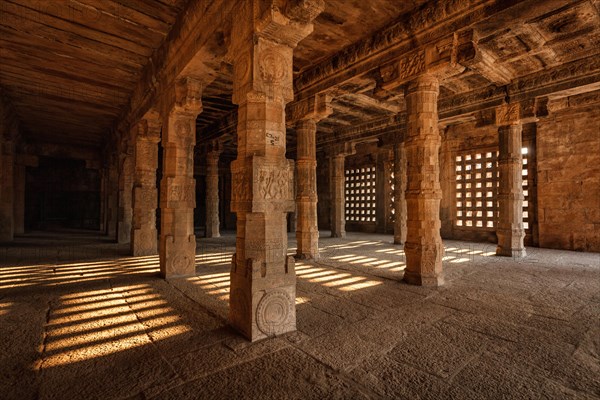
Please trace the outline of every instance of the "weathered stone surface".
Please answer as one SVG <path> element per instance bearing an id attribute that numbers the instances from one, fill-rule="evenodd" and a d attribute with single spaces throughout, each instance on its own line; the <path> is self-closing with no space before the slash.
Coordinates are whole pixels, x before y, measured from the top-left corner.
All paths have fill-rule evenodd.
<path id="1" fill-rule="evenodd" d="M 223 149 L 218 146 L 218 144 L 207 154 L 206 163 L 206 237 L 211 238 L 220 237 L 219 199 L 219 159 Z"/>
<path id="2" fill-rule="evenodd" d="M 286 213 L 294 211 L 293 162 L 286 159 L 285 105 L 293 99 L 292 74 L 293 48 L 312 31 L 312 21 L 324 7 L 321 1 L 305 1 L 296 8 L 287 9 L 287 14 L 282 10 L 271 8 L 256 20 L 254 13 L 257 8 L 268 6 L 268 2 L 255 0 L 242 4 L 238 10 L 239 22 L 233 29 L 231 50 L 234 58 L 233 100 L 238 106 L 238 144 L 237 159 L 231 163 L 233 186 L 232 211 L 237 213 L 237 235 L 236 252 L 232 261 L 229 319 L 232 325 L 252 341 L 296 330 L 294 259 L 287 256 Z M 298 15 L 303 15 L 302 20 L 297 20 Z"/>
<path id="3" fill-rule="evenodd" d="M 443 283 L 442 268 L 443 248 L 440 233 L 439 207 L 441 196 L 439 176 L 439 151 L 441 140 L 438 128 L 437 100 L 439 91 L 439 81 L 435 76 L 424 75 L 411 82 L 406 92 L 408 122 L 405 146 L 407 162 L 407 186 L 406 193 L 407 215 L 407 237 L 404 247 L 406 255 L 406 268 L 403 279 L 409 283 L 428 286 L 436 286 Z"/>
<path id="4" fill-rule="evenodd" d="M 156 210 L 158 205 L 156 183 L 156 170 L 158 166 L 158 144 L 160 140 L 160 121 L 158 115 L 153 114 L 135 124 L 132 135 L 134 142 L 134 173 L 133 198 L 132 205 L 133 209 L 131 239 L 131 255 L 136 256 L 147 256 L 157 254 L 158 235 L 156 228 Z"/>
<path id="5" fill-rule="evenodd" d="M 202 84 L 199 80 L 191 77 L 186 77 L 179 82 L 177 89 L 177 99 L 163 118 L 163 134 L 161 143 L 163 148 L 163 172 L 160 191 L 161 223 L 160 242 L 159 252 L 160 256 L 161 274 L 166 278 L 181 276 L 187 276 L 195 274 L 195 259 L 196 239 L 194 234 L 193 211 L 195 207 L 195 180 L 193 176 L 193 169 L 196 126 L 196 117 L 202 110 L 201 96 Z"/>
<path id="6" fill-rule="evenodd" d="M 519 103 L 499 107 L 496 112 L 496 118 L 499 129 L 499 147 L 498 168 L 499 172 L 498 201 L 498 211 L 499 215 L 497 231 L 498 241 L 497 255 L 515 257 L 524 257 L 526 253 L 524 245 L 525 232 L 523 226 L 523 212 L 522 157 L 521 151 L 522 145 L 522 127 L 520 119 Z"/>

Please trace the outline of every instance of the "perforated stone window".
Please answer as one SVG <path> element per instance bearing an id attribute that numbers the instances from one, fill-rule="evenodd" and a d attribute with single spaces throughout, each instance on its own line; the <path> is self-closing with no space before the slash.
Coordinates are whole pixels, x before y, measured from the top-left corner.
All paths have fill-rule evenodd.
<path id="1" fill-rule="evenodd" d="M 346 203 L 345 208 L 346 216 L 346 220 L 350 222 L 376 222 L 376 195 L 375 191 L 376 181 L 376 170 L 375 166 L 367 166 L 369 167 L 354 168 L 346 170 Z"/>
<path id="2" fill-rule="evenodd" d="M 490 150 L 476 153 L 464 153 L 456 156 L 456 226 L 477 229 L 490 229 L 495 227 L 498 211 L 496 198 L 498 187 L 498 175 L 497 162 L 498 152 Z"/>
<path id="3" fill-rule="evenodd" d="M 523 204 L 523 226 L 526 231 L 529 231 L 530 222 L 529 211 L 529 203 L 530 199 L 529 190 L 529 152 L 527 147 L 523 147 L 522 150 L 523 165 L 522 176 L 522 182 L 524 199 Z"/>
<path id="4" fill-rule="evenodd" d="M 387 183 L 390 189 L 389 191 L 388 204 L 389 209 L 390 207 L 389 220 L 390 223 L 394 223 L 396 218 L 395 213 L 396 209 L 395 204 L 395 176 L 393 171 L 394 169 L 394 163 L 391 163 L 391 167 L 392 171 L 390 174 L 389 179 Z"/>

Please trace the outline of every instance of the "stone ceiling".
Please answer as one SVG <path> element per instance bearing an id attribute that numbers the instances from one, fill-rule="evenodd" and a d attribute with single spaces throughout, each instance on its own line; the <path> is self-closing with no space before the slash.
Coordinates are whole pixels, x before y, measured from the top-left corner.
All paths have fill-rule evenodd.
<path id="1" fill-rule="evenodd" d="M 151 55 L 161 47 L 188 4 L 188 0 L 58 0 L 51 2 L 36 0 L 3 0 L 0 7 L 0 84 L 13 104 L 31 139 L 60 143 L 74 143 L 101 146 L 122 115 L 136 87 L 140 82 Z M 521 78 L 568 63 L 600 54 L 600 0 L 506 0 L 448 0 L 446 11 L 449 16 L 439 28 L 453 34 L 453 28 L 472 30 L 479 58 L 457 75 L 442 82 L 440 100 L 490 87 L 508 85 Z M 316 20 L 313 34 L 301 42 L 295 51 L 294 69 L 299 93 L 312 90 L 303 88 L 303 83 L 330 63 L 335 65 L 345 53 L 361 51 L 374 44 L 368 40 L 379 33 L 384 36 L 386 28 L 414 24 L 415 16 L 426 19 L 428 10 L 435 9 L 436 2 L 385 0 L 326 0 L 326 9 Z M 402 89 L 387 92 L 379 90 L 379 60 L 385 60 L 380 51 L 375 51 L 361 64 L 361 58 L 347 69 L 351 74 L 332 78 L 327 84 L 327 91 L 333 95 L 333 114 L 319 124 L 319 136 L 326 136 L 374 120 L 393 117 L 404 109 Z M 203 96 L 204 112 L 198 117 L 198 137 L 200 142 L 225 134 L 229 145 L 235 144 L 235 107 L 231 101 L 232 88 L 231 65 L 223 63 L 214 81 L 206 87 Z M 459 16 L 452 16 L 448 10 L 462 3 L 476 4 L 471 9 L 481 10 L 481 17 L 459 26 Z M 419 47 L 422 38 L 408 34 L 401 38 L 407 46 Z M 290 146 L 294 146 L 293 135 L 288 135 Z"/>

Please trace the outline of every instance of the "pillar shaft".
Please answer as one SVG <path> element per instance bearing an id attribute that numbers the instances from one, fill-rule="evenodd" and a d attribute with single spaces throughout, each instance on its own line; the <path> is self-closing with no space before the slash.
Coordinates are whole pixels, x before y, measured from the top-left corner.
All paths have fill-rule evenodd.
<path id="1" fill-rule="evenodd" d="M 305 120 L 297 123 L 296 128 L 298 141 L 297 144 L 297 162 L 296 167 L 297 175 L 296 179 L 297 185 L 296 201 L 297 217 L 297 227 L 296 231 L 297 245 L 297 257 L 303 259 L 319 259 L 318 241 L 319 235 L 317 220 L 317 193 L 316 170 L 317 163 L 316 158 L 316 133 L 317 129 L 316 122 L 311 120 Z"/>
<path id="2" fill-rule="evenodd" d="M 118 205 L 117 240 L 118 244 L 130 243 L 131 235 L 133 211 L 132 204 L 132 197 L 134 168 L 133 149 L 127 144 L 120 156 Z"/>
<path id="3" fill-rule="evenodd" d="M 219 160 L 221 152 L 219 151 L 212 151 L 207 154 L 206 190 L 206 238 L 216 238 L 220 237 L 219 199 Z"/>
<path id="4" fill-rule="evenodd" d="M 345 155 L 336 155 L 331 158 L 330 170 L 331 174 L 331 237 L 345 238 L 346 234 L 345 225 L 346 221 L 345 214 Z"/>
<path id="5" fill-rule="evenodd" d="M 2 141 L 2 137 L 0 135 L 0 242 L 7 241 L 12 241 L 14 238 L 15 225 L 14 220 L 14 203 L 15 189 L 14 170 L 15 148 L 14 143 L 10 138 Z"/>
<path id="6" fill-rule="evenodd" d="M 407 207 L 405 193 L 407 185 L 407 172 L 406 151 L 403 143 L 399 143 L 395 145 L 394 152 L 394 210 L 395 214 L 394 223 L 394 244 L 403 244 L 406 242 L 407 234 Z"/>
<path id="7" fill-rule="evenodd" d="M 499 216 L 497 231 L 498 242 L 497 255 L 519 257 L 525 256 L 524 238 L 525 232 L 523 225 L 522 210 L 524 198 L 522 184 L 522 127 L 520 123 L 499 127 L 499 156 L 498 160 L 499 178 L 498 198 Z"/>
<path id="8" fill-rule="evenodd" d="M 196 119 L 201 110 L 200 97 L 200 83 L 191 80 L 183 84 L 188 92 L 187 105 L 177 105 L 173 107 L 164 121 L 162 142 L 163 150 L 163 174 L 160 190 L 161 222 L 160 247 L 160 266 L 163 277 L 168 278 L 195 275 L 195 261 L 196 239 L 194 233 L 195 181 L 193 177 L 194 169 L 194 149 L 196 141 Z"/>
<path id="9" fill-rule="evenodd" d="M 156 170 L 158 166 L 158 144 L 160 140 L 160 122 L 156 121 L 141 120 L 134 128 L 134 180 L 132 205 L 133 209 L 131 239 L 131 252 L 133 256 L 145 256 L 157 254 L 157 242 L 156 215 L 157 203 Z"/>
<path id="10" fill-rule="evenodd" d="M 443 247 L 440 234 L 440 222 L 439 213 L 441 194 L 439 178 L 439 151 L 441 140 L 438 128 L 438 117 L 437 102 L 439 91 L 439 83 L 436 77 L 424 75 L 409 83 L 406 94 L 407 108 L 407 134 L 405 145 L 407 164 L 407 188 L 406 193 L 407 215 L 407 238 L 405 243 L 406 265 L 404 280 L 411 284 L 434 286 L 443 283 L 442 270 Z"/>

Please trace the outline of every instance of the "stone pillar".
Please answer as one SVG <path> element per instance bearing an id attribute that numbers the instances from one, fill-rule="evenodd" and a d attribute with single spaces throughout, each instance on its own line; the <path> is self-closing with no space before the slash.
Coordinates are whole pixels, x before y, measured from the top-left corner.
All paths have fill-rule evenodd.
<path id="1" fill-rule="evenodd" d="M 101 233 L 106 233 L 107 219 L 107 214 L 106 210 L 107 202 L 106 184 L 107 180 L 107 169 L 104 165 L 100 170 L 100 213 L 99 211 L 100 221 L 99 228 Z"/>
<path id="2" fill-rule="evenodd" d="M 14 235 L 20 235 L 25 233 L 25 191 L 26 169 L 25 165 L 18 164 L 14 166 Z"/>
<path id="3" fill-rule="evenodd" d="M 119 244 L 130 243 L 131 235 L 133 210 L 132 205 L 133 175 L 134 171 L 133 148 L 128 137 L 125 137 L 121 142 L 119 158 L 119 180 L 118 184 L 119 188 L 118 197 L 118 210 L 117 233 L 117 241 Z M 123 134 L 128 136 L 129 132 Z"/>
<path id="4" fill-rule="evenodd" d="M 219 199 L 219 160 L 222 150 L 216 145 L 207 155 L 206 186 L 206 238 L 216 238 L 220 237 Z"/>
<path id="5" fill-rule="evenodd" d="M 202 109 L 201 96 L 202 83 L 194 78 L 187 77 L 178 83 L 176 103 L 172 106 L 163 122 L 163 135 L 162 139 L 163 153 L 163 172 L 160 189 L 161 224 L 160 245 L 160 267 L 162 276 L 168 278 L 195 275 L 195 261 L 196 239 L 194 233 L 195 186 L 194 171 L 194 149 L 196 142 L 196 119 Z"/>
<path id="6" fill-rule="evenodd" d="M 241 3 L 237 12 L 237 23 L 233 28 L 231 53 L 234 57 L 233 103 L 238 104 L 238 158 L 232 162 L 232 209 L 237 215 L 236 252 L 232 261 L 230 296 L 230 323 L 252 341 L 296 330 L 295 301 L 295 287 L 296 281 L 293 257 L 287 257 L 286 213 L 294 211 L 293 188 L 294 162 L 286 159 L 286 136 L 285 105 L 293 99 L 293 49 L 297 43 L 311 32 L 313 20 L 323 8 L 322 1 L 307 1 L 290 3 L 285 9 L 276 8 L 272 1 L 250 0 Z M 268 10 L 259 15 L 258 10 Z"/>
<path id="7" fill-rule="evenodd" d="M 406 267 L 404 279 L 407 283 L 426 286 L 436 286 L 443 283 L 442 268 L 443 245 L 440 234 L 440 222 L 439 213 L 441 194 L 439 175 L 439 151 L 441 140 L 438 127 L 438 114 L 437 103 L 439 91 L 439 78 L 426 74 L 418 77 L 409 83 L 406 91 L 407 113 L 407 134 L 405 142 L 407 165 L 407 188 L 406 193 L 407 215 L 407 237 L 404 247 L 406 258 Z"/>
<path id="8" fill-rule="evenodd" d="M 442 136 L 443 139 L 440 151 L 440 181 L 442 192 L 442 197 L 440 205 L 441 235 L 443 239 L 449 239 L 453 238 L 453 231 L 456 219 L 456 163 L 455 161 L 458 147 L 458 142 L 449 128 L 440 128 L 443 133 Z"/>
<path id="9" fill-rule="evenodd" d="M 109 237 L 116 240 L 117 236 L 117 225 L 118 203 L 118 178 L 117 157 L 114 153 L 110 158 L 108 170 L 107 189 L 107 226 L 106 232 Z"/>
<path id="10" fill-rule="evenodd" d="M 0 135 L 0 226 L 0 242 L 7 242 L 14 240 L 14 199 L 15 195 L 14 174 L 15 144 L 12 137 L 7 135 L 3 139 Z"/>
<path id="11" fill-rule="evenodd" d="M 157 254 L 157 245 L 158 239 L 156 225 L 157 194 L 156 181 L 156 172 L 158 165 L 158 144 L 160 140 L 160 121 L 157 117 L 140 120 L 133 128 L 134 152 L 134 178 L 132 207 L 133 207 L 131 239 L 131 252 L 133 256 L 145 256 Z"/>
<path id="12" fill-rule="evenodd" d="M 317 220 L 317 193 L 316 170 L 317 163 L 316 158 L 316 134 L 317 128 L 315 120 L 300 120 L 296 125 L 297 141 L 297 191 L 296 195 L 297 221 L 296 240 L 297 238 L 297 250 L 296 257 L 300 259 L 319 259 L 318 241 L 319 235 Z"/>
<path id="13" fill-rule="evenodd" d="M 522 208 L 524 198 L 522 184 L 522 125 L 519 119 L 519 104 L 509 104 L 496 109 L 496 115 L 499 137 L 499 152 L 498 163 L 499 175 L 498 202 L 499 218 L 496 231 L 498 239 L 496 254 L 500 256 L 525 257 L 526 253 L 524 245 L 525 232 L 522 217 Z"/>
<path id="14" fill-rule="evenodd" d="M 331 237 L 340 238 L 345 238 L 346 234 L 345 225 L 346 220 L 345 217 L 345 154 L 339 154 L 332 157 L 330 164 L 331 178 L 330 182 L 331 188 Z"/>
<path id="15" fill-rule="evenodd" d="M 407 207 L 405 194 L 407 185 L 407 161 L 405 148 L 403 142 L 395 144 L 394 151 L 394 209 L 395 213 L 394 224 L 394 244 L 403 244 L 406 242 L 407 234 Z"/>

